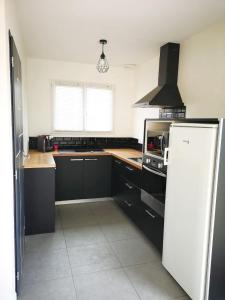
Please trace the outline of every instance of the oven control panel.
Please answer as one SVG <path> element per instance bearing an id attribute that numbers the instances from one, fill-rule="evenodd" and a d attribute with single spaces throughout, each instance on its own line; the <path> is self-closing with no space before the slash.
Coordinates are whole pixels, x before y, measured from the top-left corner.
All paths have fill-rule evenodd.
<path id="1" fill-rule="evenodd" d="M 167 169 L 167 166 L 164 165 L 163 160 L 162 158 L 158 157 L 156 157 L 148 155 L 144 155 L 143 159 L 143 163 L 146 167 L 153 168 L 160 171 L 164 173 L 166 173 Z"/>

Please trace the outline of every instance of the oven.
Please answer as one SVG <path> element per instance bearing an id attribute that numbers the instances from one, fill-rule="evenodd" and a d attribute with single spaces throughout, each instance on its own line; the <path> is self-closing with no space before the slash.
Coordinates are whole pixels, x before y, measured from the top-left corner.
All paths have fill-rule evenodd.
<path id="1" fill-rule="evenodd" d="M 156 211 L 159 215 L 163 216 L 164 214 L 165 197 L 166 189 L 167 165 L 168 156 L 169 135 L 170 125 L 177 121 L 171 120 L 154 120 L 147 119 L 145 122 L 144 140 L 143 147 L 143 159 L 142 163 L 143 187 L 142 187 L 144 191 L 142 197 L 142 201 L 147 205 Z"/>
<path id="2" fill-rule="evenodd" d="M 162 177 L 166 177 L 167 169 L 167 159 L 169 140 L 169 135 L 170 125 L 176 121 L 172 120 L 145 120 L 144 144 L 143 147 L 143 168 L 149 172 Z"/>

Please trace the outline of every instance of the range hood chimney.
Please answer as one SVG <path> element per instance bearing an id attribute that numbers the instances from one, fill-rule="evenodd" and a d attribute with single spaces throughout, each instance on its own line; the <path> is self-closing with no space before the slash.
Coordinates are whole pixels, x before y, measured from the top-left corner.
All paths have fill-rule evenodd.
<path id="1" fill-rule="evenodd" d="M 184 107 L 184 103 L 182 101 L 181 96 L 177 84 L 178 73 L 179 55 L 180 44 L 174 43 L 167 43 L 160 48 L 159 76 L 158 77 L 158 86 L 150 92 L 137 102 L 134 105 L 134 107 L 147 107 L 151 106 L 165 108 L 171 108 Z"/>

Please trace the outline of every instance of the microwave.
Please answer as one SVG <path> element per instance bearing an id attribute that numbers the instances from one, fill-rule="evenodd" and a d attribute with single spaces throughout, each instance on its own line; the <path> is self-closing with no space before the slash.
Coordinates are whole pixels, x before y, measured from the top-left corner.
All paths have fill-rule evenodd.
<path id="1" fill-rule="evenodd" d="M 166 177 L 167 169 L 167 157 L 169 142 L 169 136 L 170 126 L 172 123 L 179 122 L 176 120 L 161 120 L 159 119 L 155 120 L 149 119 L 145 119 L 144 132 L 143 155 L 143 168 L 153 173 L 162 177 Z"/>

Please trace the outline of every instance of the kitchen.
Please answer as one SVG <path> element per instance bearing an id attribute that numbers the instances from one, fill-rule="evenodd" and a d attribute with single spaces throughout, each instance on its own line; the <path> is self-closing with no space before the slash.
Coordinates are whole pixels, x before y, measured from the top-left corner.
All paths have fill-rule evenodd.
<path id="1" fill-rule="evenodd" d="M 224 299 L 224 236 L 223 232 L 224 188 L 221 183 L 224 172 L 224 128 L 223 118 L 225 114 L 224 98 L 225 58 L 225 1 L 215 2 L 211 0 L 185 3 L 173 0 L 144 3 L 142 7 L 134 0 L 128 16 L 124 14 L 126 5 L 131 5 L 126 1 L 120 10 L 116 9 L 116 3 L 110 3 L 106 9 L 103 2 L 93 4 L 89 1 L 61 3 L 45 2 L 2 0 L 1 5 L 1 48 L 0 57 L 2 68 L 1 93 L 1 128 L 4 145 L 1 149 L 1 164 L 4 176 L 1 222 L 1 235 L 4 241 L 0 255 L 1 271 L 0 298 L 6 299 L 37 299 L 181 299 Z"/>

